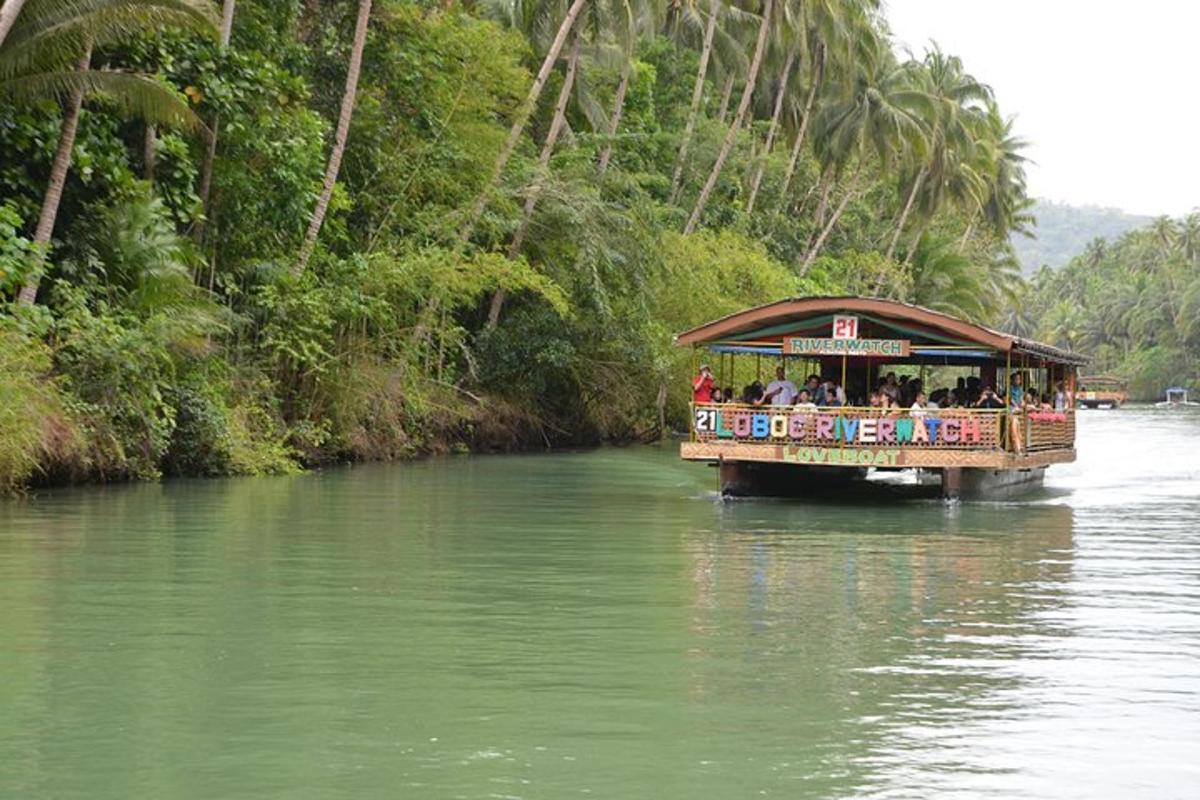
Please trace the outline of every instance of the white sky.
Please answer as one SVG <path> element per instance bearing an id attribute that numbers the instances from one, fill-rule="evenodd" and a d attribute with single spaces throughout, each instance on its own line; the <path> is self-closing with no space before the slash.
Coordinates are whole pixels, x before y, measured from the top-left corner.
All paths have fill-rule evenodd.
<path id="1" fill-rule="evenodd" d="M 898 46 L 907 45 L 920 57 L 930 39 L 963 59 L 967 71 L 993 88 L 1004 113 L 1017 115 L 1017 132 L 1031 143 L 1027 153 L 1036 163 L 1027 166 L 1030 194 L 1052 200 L 1115 207 L 1141 214 L 1179 216 L 1200 205 L 1200 40 L 1200 3 L 1195 0 L 971 0 L 886 0 L 886 11 Z"/>

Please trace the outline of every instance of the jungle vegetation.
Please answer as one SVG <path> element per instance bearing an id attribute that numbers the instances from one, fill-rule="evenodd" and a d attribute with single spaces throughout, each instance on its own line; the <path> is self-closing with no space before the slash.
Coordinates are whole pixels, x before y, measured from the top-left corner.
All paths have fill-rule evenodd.
<path id="1" fill-rule="evenodd" d="M 689 356 L 671 347 L 672 333 L 740 307 L 804 293 L 873 293 L 997 323 L 1021 285 L 1009 237 L 1030 224 L 1020 140 L 986 83 L 934 44 L 920 54 L 898 53 L 877 0 L 334 0 L 2 0 L 0 24 L 0 488 L 45 481 L 282 472 L 316 464 L 457 449 L 498 449 L 654 438 L 684 417 Z M 1106 331 L 1115 354 L 1144 327 Z M 1175 281 L 1175 267 L 1154 266 L 1138 281 Z"/>
<path id="2" fill-rule="evenodd" d="M 1089 372 L 1112 373 L 1129 380 L 1131 395 L 1140 400 L 1161 399 L 1165 387 L 1179 385 L 1197 387 L 1200 382 L 1200 211 L 1178 220 L 1163 216 L 1112 241 L 1096 237 L 1060 271 L 1044 266 L 1032 278 L 1004 322 L 1015 330 L 1092 356 Z"/>

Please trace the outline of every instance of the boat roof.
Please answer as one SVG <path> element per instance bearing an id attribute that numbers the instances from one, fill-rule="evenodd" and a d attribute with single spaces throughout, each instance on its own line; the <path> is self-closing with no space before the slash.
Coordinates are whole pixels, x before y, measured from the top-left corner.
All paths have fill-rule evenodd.
<path id="1" fill-rule="evenodd" d="M 1102 383 L 1125 384 L 1126 380 L 1118 376 L 1108 375 L 1080 375 L 1078 381 L 1085 383 Z"/>
<path id="2" fill-rule="evenodd" d="M 1169 387 L 1165 390 L 1166 392 L 1177 393 L 1181 392 L 1186 393 L 1187 390 L 1183 387 L 1177 386 Z"/>
<path id="3" fill-rule="evenodd" d="M 833 315 L 854 314 L 866 321 L 864 327 L 914 340 L 914 354 L 927 355 L 915 346 L 920 342 L 959 358 L 991 358 L 997 353 L 1033 356 L 1038 361 L 1077 365 L 1088 362 L 1085 356 L 1046 344 L 999 331 L 921 306 L 875 297 L 851 296 L 812 296 L 785 299 L 733 313 L 675 335 L 676 346 L 701 345 L 717 349 L 753 351 L 755 345 L 760 346 L 793 334 L 811 335 L 832 325 Z"/>

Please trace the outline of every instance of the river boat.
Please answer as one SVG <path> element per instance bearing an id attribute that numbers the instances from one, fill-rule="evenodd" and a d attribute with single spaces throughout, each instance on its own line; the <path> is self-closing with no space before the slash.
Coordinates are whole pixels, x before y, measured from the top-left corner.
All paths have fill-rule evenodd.
<path id="1" fill-rule="evenodd" d="M 1165 408 L 1170 408 L 1191 407 L 1200 406 L 1200 403 L 1193 401 L 1189 401 L 1187 389 L 1180 387 L 1170 387 L 1165 390 L 1165 400 L 1155 403 L 1156 407 Z"/>
<path id="2" fill-rule="evenodd" d="M 1114 409 L 1118 408 L 1128 400 L 1127 385 L 1125 381 L 1119 377 L 1110 375 L 1090 375 L 1078 377 L 1078 391 L 1076 397 L 1076 404 L 1083 408 L 1101 408 Z"/>
<path id="3" fill-rule="evenodd" d="M 840 296 L 787 299 L 740 311 L 675 335 L 675 345 L 693 348 L 693 357 L 715 364 L 716 386 L 731 386 L 758 375 L 765 382 L 780 364 L 799 386 L 810 373 L 839 381 L 853 403 L 840 408 L 692 402 L 690 438 L 680 444 L 682 459 L 717 465 L 722 496 L 782 495 L 820 497 L 832 486 L 862 480 L 871 472 L 917 468 L 923 476 L 939 475 L 942 495 L 949 498 L 1003 498 L 1040 486 L 1047 466 L 1075 461 L 1075 410 L 1069 406 L 1058 410 L 1004 408 L 870 408 L 862 398 L 889 372 L 914 376 L 965 374 L 968 386 L 992 387 L 1006 398 L 1010 376 L 1020 373 L 1023 386 L 1047 390 L 1061 382 L 1067 397 L 1075 395 L 1078 368 L 1087 362 L 1081 355 L 922 307 L 874 297 Z"/>

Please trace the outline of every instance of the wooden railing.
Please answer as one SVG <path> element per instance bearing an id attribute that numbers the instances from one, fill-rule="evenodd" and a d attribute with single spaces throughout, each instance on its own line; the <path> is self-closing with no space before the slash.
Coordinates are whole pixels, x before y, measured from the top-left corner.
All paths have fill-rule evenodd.
<path id="1" fill-rule="evenodd" d="M 692 408 L 692 440 L 703 442 L 727 441 L 768 445 L 791 444 L 824 447 L 909 447 L 954 450 L 1003 450 L 1021 452 L 1074 447 L 1074 412 L 1009 412 L 1002 409 L 928 409 L 916 412 L 907 409 L 782 407 L 735 404 L 693 404 Z"/>

